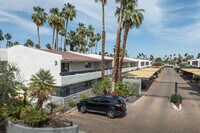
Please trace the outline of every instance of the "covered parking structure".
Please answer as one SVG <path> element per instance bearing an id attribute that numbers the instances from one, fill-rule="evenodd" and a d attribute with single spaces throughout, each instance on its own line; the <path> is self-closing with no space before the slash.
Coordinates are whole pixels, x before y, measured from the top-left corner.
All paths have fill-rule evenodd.
<path id="1" fill-rule="evenodd" d="M 185 74 L 189 80 L 190 78 L 191 82 L 193 80 L 195 76 L 200 76 L 200 69 L 190 68 L 184 68 L 186 69 L 181 69 L 181 70 L 184 76 Z"/>
<path id="2" fill-rule="evenodd" d="M 160 72 L 161 68 L 160 67 L 156 68 L 152 67 L 151 68 L 147 68 L 134 71 L 128 72 L 123 74 L 123 77 L 139 78 L 144 79 L 150 79 L 151 80 L 153 78 L 157 77 L 159 72 Z"/>
<path id="3" fill-rule="evenodd" d="M 132 71 L 125 73 L 123 73 L 123 79 L 127 79 L 135 81 L 138 80 L 138 83 L 139 81 L 141 85 L 141 89 L 145 90 L 149 90 L 148 89 L 151 85 L 153 83 L 153 79 L 155 79 L 161 71 L 161 67 L 150 67 L 152 68 L 147 68 L 138 70 Z"/>

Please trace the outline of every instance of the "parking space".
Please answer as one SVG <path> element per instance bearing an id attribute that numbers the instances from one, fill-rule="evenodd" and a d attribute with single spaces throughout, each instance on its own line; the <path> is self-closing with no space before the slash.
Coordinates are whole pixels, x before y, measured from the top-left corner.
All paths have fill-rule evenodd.
<path id="1" fill-rule="evenodd" d="M 75 124 L 79 125 L 79 129 L 86 132 L 91 133 L 184 133 L 195 133 L 200 132 L 200 125 L 199 127 L 200 119 L 199 111 L 200 109 L 200 105 L 199 101 L 193 100 L 187 100 L 189 99 L 184 100 L 182 105 L 183 109 L 180 111 L 178 111 L 171 109 L 171 105 L 167 96 L 174 92 L 173 85 L 160 83 L 159 82 L 185 82 L 174 70 L 170 68 L 165 68 L 162 72 L 159 76 L 161 76 L 157 80 L 158 82 L 154 82 L 151 87 L 147 92 L 147 95 L 139 101 L 137 103 L 127 106 L 127 113 L 125 116 L 113 119 L 109 119 L 104 115 L 89 113 L 83 114 L 77 111 L 78 110 L 74 111 L 70 114 L 65 115 L 64 117 L 69 118 L 69 115 L 71 115 L 71 119 Z M 186 94 L 190 95 L 189 93 Z"/>

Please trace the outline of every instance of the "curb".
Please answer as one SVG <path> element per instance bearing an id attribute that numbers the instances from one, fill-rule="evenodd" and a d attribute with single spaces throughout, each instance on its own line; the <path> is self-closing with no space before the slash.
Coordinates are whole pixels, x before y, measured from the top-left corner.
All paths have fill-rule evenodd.
<path id="1" fill-rule="evenodd" d="M 67 114 L 72 112 L 73 111 L 77 110 L 77 107 L 75 107 L 70 110 L 64 113 L 59 116 L 60 117 Z"/>
<path id="2" fill-rule="evenodd" d="M 145 95 L 144 95 L 141 97 L 133 103 L 132 103 L 126 106 L 131 106 L 135 104 L 145 97 Z"/>

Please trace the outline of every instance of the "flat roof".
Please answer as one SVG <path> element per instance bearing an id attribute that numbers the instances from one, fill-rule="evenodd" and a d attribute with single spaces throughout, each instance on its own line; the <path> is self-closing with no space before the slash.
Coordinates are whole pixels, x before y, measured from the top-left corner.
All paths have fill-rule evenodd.
<path id="1" fill-rule="evenodd" d="M 68 61 L 78 62 L 76 61 L 80 62 L 82 61 L 95 62 L 100 62 L 101 60 L 96 58 L 90 57 L 83 54 L 69 51 L 70 52 L 66 51 L 68 52 L 61 51 L 51 50 L 42 50 L 44 51 L 56 54 L 61 55 L 63 59 L 61 60 Z"/>
<path id="2" fill-rule="evenodd" d="M 133 71 L 129 72 L 123 74 L 123 77 L 127 77 L 142 78 L 149 79 L 150 78 L 158 71 L 160 70 L 160 66 L 159 68 L 150 67 L 152 68 L 147 68 Z"/>
<path id="3" fill-rule="evenodd" d="M 188 72 L 196 75 L 200 75 L 200 69 L 190 68 L 183 68 L 185 69 L 180 69 L 186 72 Z"/>

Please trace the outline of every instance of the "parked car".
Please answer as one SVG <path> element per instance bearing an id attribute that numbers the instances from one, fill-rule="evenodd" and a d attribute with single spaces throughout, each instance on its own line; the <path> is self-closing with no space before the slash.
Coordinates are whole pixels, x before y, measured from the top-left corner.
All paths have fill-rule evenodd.
<path id="1" fill-rule="evenodd" d="M 90 112 L 92 112 L 104 114 L 108 116 L 109 118 L 113 118 L 115 117 L 123 114 L 126 113 L 127 107 L 126 109 L 126 104 L 123 98 L 119 96 L 109 95 L 101 95 L 91 98 L 85 99 L 80 101 L 77 105 L 78 110 L 83 113 Z"/>

